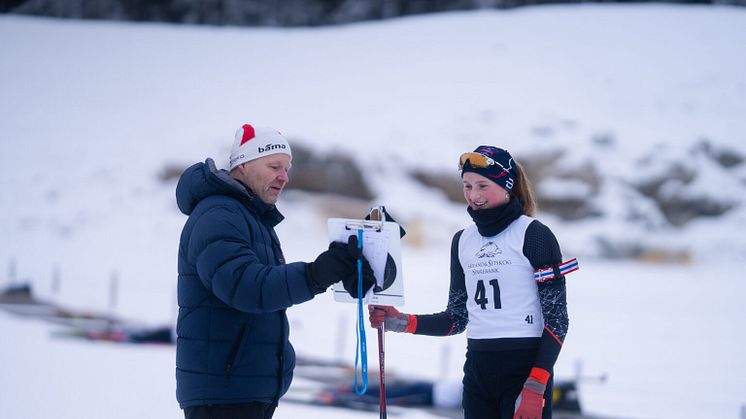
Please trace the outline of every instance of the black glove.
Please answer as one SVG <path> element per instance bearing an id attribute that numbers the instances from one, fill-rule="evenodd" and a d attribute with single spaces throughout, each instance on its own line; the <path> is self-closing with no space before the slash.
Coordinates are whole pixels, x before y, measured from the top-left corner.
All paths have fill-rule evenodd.
<path id="1" fill-rule="evenodd" d="M 351 234 L 347 244 L 336 242 L 331 243 L 328 250 L 320 254 L 314 262 L 308 264 L 306 279 L 310 289 L 315 295 L 324 292 L 328 287 L 337 282 L 342 281 L 345 289 L 353 298 L 357 298 L 357 258 L 361 252 L 357 247 L 357 237 Z M 375 283 L 375 278 L 368 262 L 363 257 L 363 289 L 365 294 Z"/>
<path id="2" fill-rule="evenodd" d="M 352 298 L 358 298 L 358 279 L 357 262 L 358 258 L 362 259 L 362 295 L 366 294 L 370 288 L 374 286 L 376 282 L 373 271 L 369 263 L 362 254 L 362 249 L 358 248 L 358 237 L 352 234 L 348 239 L 347 246 L 339 242 L 332 243 L 332 245 L 341 251 L 345 251 L 351 258 L 351 259 L 345 259 L 345 263 L 352 259 L 354 267 L 354 276 L 346 276 L 342 279 L 345 290 L 349 293 Z"/>

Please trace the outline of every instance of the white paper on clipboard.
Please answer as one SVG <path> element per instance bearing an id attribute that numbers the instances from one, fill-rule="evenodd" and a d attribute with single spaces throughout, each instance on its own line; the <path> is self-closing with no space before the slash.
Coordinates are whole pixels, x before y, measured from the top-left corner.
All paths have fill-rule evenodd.
<path id="1" fill-rule="evenodd" d="M 363 241 L 363 254 L 370 264 L 376 278 L 376 285 L 365 296 L 363 301 L 367 304 L 374 304 L 400 306 L 404 305 L 404 293 L 401 264 L 401 251 L 399 225 L 393 222 L 388 222 L 348 219 L 333 218 L 328 221 L 329 240 L 347 243 L 350 235 L 358 235 L 358 231 L 362 229 Z M 358 302 L 349 295 L 340 282 L 332 285 L 333 294 L 335 301 L 346 302 Z"/>

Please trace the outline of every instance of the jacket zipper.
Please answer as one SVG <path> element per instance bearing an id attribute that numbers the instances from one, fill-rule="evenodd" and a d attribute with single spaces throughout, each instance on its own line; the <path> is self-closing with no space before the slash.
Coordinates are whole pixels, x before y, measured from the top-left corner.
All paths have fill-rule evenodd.
<path id="1" fill-rule="evenodd" d="M 234 362 L 239 350 L 247 327 L 247 323 L 244 323 L 241 327 L 238 335 L 234 341 L 230 351 L 228 355 L 226 364 L 225 369 L 226 387 L 230 386 L 230 372 L 233 366 Z"/>

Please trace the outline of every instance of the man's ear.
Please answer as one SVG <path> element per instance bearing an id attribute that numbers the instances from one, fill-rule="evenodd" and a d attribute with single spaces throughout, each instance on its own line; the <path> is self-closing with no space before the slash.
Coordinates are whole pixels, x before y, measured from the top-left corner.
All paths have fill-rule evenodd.
<path id="1" fill-rule="evenodd" d="M 243 163 L 236 166 L 230 171 L 230 175 L 234 177 L 243 177 L 245 174 L 246 170 L 245 165 L 247 163 Z"/>
<path id="2" fill-rule="evenodd" d="M 239 172 L 242 175 L 246 175 L 246 173 L 248 170 L 247 163 L 249 162 L 244 162 L 236 167 L 236 168 Z"/>

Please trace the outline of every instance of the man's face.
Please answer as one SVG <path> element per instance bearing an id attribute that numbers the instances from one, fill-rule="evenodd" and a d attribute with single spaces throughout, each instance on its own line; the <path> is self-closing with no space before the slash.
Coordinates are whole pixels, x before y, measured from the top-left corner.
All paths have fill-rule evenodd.
<path id="1" fill-rule="evenodd" d="M 291 160 L 289 156 L 285 154 L 275 154 L 250 161 L 240 165 L 235 169 L 233 175 L 245 183 L 264 203 L 271 204 L 275 204 L 278 200 L 280 194 L 289 180 L 288 173 L 291 166 Z"/>

